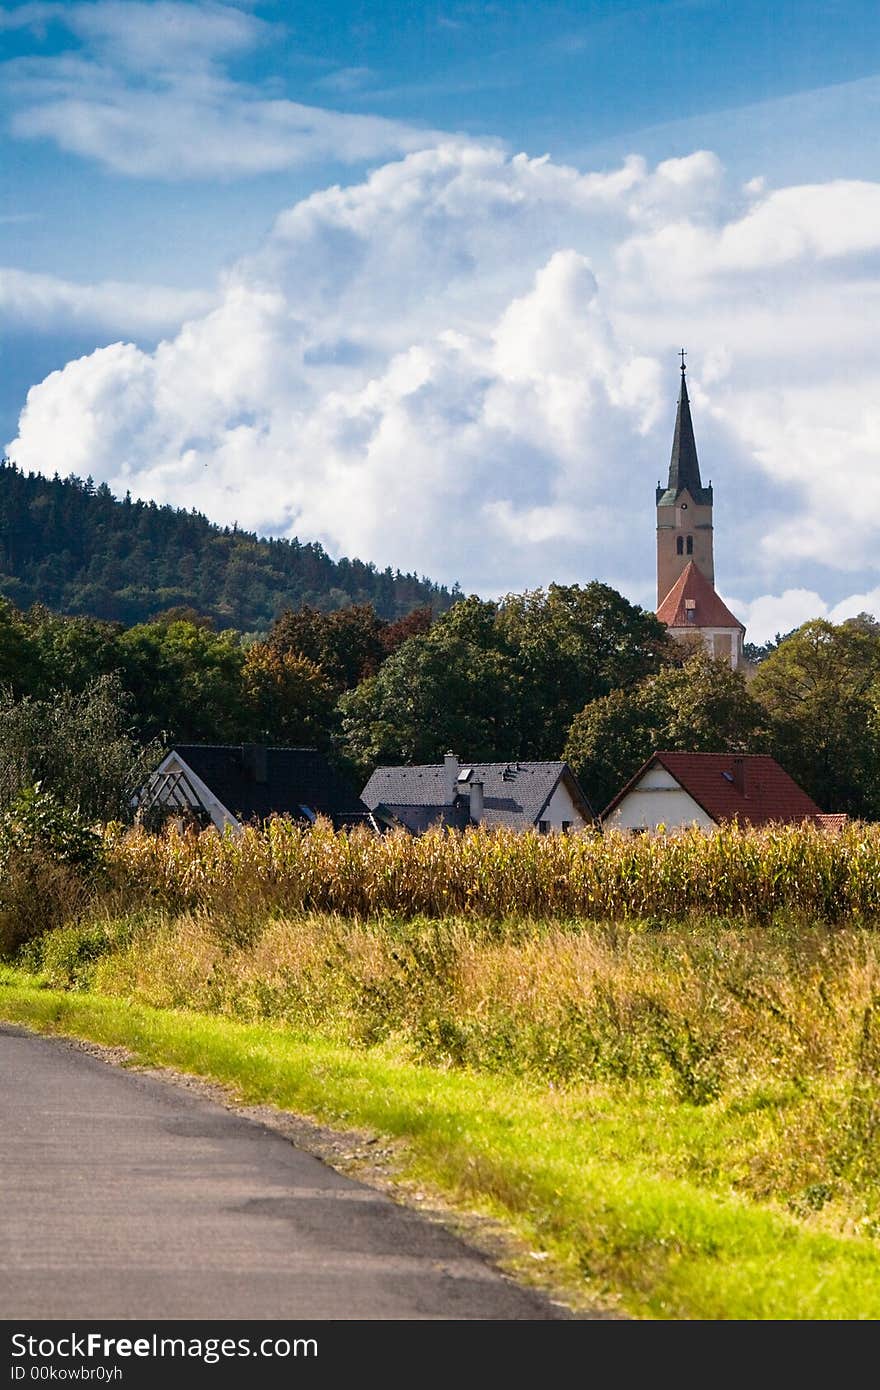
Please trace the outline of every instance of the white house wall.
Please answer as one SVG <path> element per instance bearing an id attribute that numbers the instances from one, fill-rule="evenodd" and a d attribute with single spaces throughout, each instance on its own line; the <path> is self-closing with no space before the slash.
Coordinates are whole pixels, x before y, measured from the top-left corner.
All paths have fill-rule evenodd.
<path id="1" fill-rule="evenodd" d="M 668 829 L 683 828 L 693 825 L 706 829 L 715 829 L 715 823 L 691 796 L 676 781 L 666 769 L 656 766 L 649 770 L 639 782 L 622 800 L 605 822 L 606 827 L 613 829 L 654 830 L 661 825 Z"/>
<path id="2" fill-rule="evenodd" d="M 586 825 L 586 821 L 574 801 L 564 782 L 560 781 L 553 793 L 546 807 L 541 813 L 540 819 L 549 823 L 550 829 L 561 830 L 564 822 L 569 824 L 572 829 L 581 829 Z"/>

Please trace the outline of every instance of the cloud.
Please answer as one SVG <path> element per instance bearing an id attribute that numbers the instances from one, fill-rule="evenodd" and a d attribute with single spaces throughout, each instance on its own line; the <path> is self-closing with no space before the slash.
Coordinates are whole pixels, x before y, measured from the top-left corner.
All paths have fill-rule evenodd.
<path id="1" fill-rule="evenodd" d="M 271 38 L 275 27 L 248 12 L 223 3 L 179 3 L 175 0 L 151 0 L 148 4 L 134 0 L 99 0 L 99 3 L 78 4 L 62 7 L 64 22 L 73 33 L 90 44 L 104 60 L 133 72 L 192 72 L 194 68 L 213 67 L 222 60 L 246 52 Z"/>
<path id="2" fill-rule="evenodd" d="M 714 225 L 692 219 L 669 218 L 667 206 L 657 228 L 633 237 L 619 249 L 622 270 L 641 276 L 660 272 L 677 283 L 693 285 L 695 279 L 745 275 L 793 267 L 800 270 L 822 261 L 880 251 L 880 186 L 866 181 L 839 181 L 774 190 L 762 197 L 757 182 L 743 192 L 758 199 L 741 217 Z"/>
<path id="3" fill-rule="evenodd" d="M 93 4 L 23 7 L 22 24 L 53 17 L 82 44 L 53 56 L 32 55 L 3 64 L 4 82 L 14 102 L 9 128 L 18 139 L 49 139 L 65 152 L 95 161 L 124 176 L 170 179 L 238 178 L 295 168 L 317 160 L 360 163 L 431 145 L 437 134 L 414 125 L 368 114 L 349 114 L 274 96 L 227 75 L 229 61 L 284 35 L 280 28 L 234 7 L 221 4 L 100 0 Z"/>
<path id="4" fill-rule="evenodd" d="M 373 70 L 364 66 L 354 66 L 337 69 L 321 77 L 315 81 L 314 85 L 327 91 L 346 94 L 359 91 L 374 78 Z"/>
<path id="5" fill-rule="evenodd" d="M 715 482 L 717 581 L 756 641 L 857 600 L 870 598 L 880 577 L 880 414 L 873 352 L 880 272 L 858 252 L 836 227 L 871 201 L 873 190 L 829 183 L 823 221 L 802 241 L 812 190 L 742 191 L 707 151 L 652 167 L 636 156 L 599 173 L 449 139 L 381 166 L 356 184 L 326 188 L 283 212 L 263 245 L 228 270 L 208 311 L 198 308 L 152 352 L 119 342 L 68 365 L 31 389 L 10 454 L 25 468 L 87 472 L 113 486 L 267 532 L 319 539 L 331 550 L 423 572 L 483 593 L 600 577 L 646 605 L 653 604 L 653 486 L 668 464 L 677 384 L 675 351 L 689 346 L 691 397 L 704 478 Z M 715 248 L 683 293 L 653 260 L 629 256 L 633 245 L 656 245 L 670 224 Z M 741 250 L 751 210 L 769 209 L 794 262 L 811 265 L 807 279 L 765 270 L 760 257 Z M 740 247 L 735 277 L 718 248 Z"/>
<path id="6" fill-rule="evenodd" d="M 85 285 L 45 275 L 0 266 L 0 310 L 7 328 L 24 328 L 39 332 L 64 332 L 74 328 L 91 327 L 102 332 L 153 335 L 177 329 L 186 318 L 207 313 L 213 296 L 203 292 L 125 282 L 107 282 Z"/>
<path id="7" fill-rule="evenodd" d="M 788 589 L 777 595 L 762 595 L 749 601 L 729 599 L 732 610 L 746 623 L 749 641 L 759 644 L 787 634 L 811 619 L 825 619 L 837 624 L 865 612 L 880 619 L 880 586 L 865 592 L 850 595 L 830 605 L 815 591 L 799 588 Z"/>

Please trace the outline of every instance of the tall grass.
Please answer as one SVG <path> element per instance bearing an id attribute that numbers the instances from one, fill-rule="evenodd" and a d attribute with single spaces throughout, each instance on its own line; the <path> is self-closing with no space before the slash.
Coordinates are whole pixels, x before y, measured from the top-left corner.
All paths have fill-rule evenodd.
<path id="1" fill-rule="evenodd" d="M 678 1217 L 659 1216 L 656 1235 L 643 1235 L 654 1187 L 661 1205 L 680 1183 L 699 1193 L 700 1208 L 746 1199 L 813 1232 L 880 1240 L 880 933 L 880 826 L 854 824 L 831 836 L 809 825 L 648 837 L 432 831 L 420 838 L 336 833 L 325 823 L 308 830 L 280 820 L 239 835 L 106 830 L 102 877 L 70 902 L 69 920 L 25 945 L 19 961 L 87 1009 L 92 990 L 131 1004 L 220 1016 L 224 1027 L 270 1027 L 287 1047 L 334 1048 L 365 1076 L 408 1068 L 431 1079 L 465 1077 L 500 1101 L 533 1096 L 551 1130 L 558 1105 L 601 1194 L 605 1181 L 620 1182 L 619 1221 L 607 1238 L 633 1265 L 628 1274 L 614 1256 L 615 1278 L 636 1283 L 652 1260 L 665 1270 L 675 1264 Z M 568 1223 L 577 1176 L 570 1172 L 540 1198 L 549 1230 L 558 1198 Z M 456 1183 L 489 1161 L 461 1141 Z M 534 1200 L 528 1132 L 520 1135 L 522 1191 Z M 577 1240 L 591 1246 L 603 1226 L 592 1206 Z M 639 1240 L 620 1234 L 634 1209 Z M 497 1191 L 500 1169 L 493 1159 L 488 1190 Z M 431 1162 L 442 1169 L 447 1134 Z M 420 1133 L 417 1107 L 405 1124 Z M 593 1251 L 583 1267 L 605 1267 Z M 640 1173 L 637 1200 L 626 1184 Z M 2 910 L 15 914 L 15 893 Z"/>
<path id="2" fill-rule="evenodd" d="M 666 919 L 698 914 L 762 923 L 783 913 L 816 921 L 873 922 L 880 914 L 880 825 L 853 824 L 832 835 L 807 824 L 752 830 L 731 826 L 708 835 L 697 830 L 666 836 L 585 833 L 547 836 L 503 830 L 433 830 L 416 839 L 402 832 L 379 839 L 365 830 L 337 833 L 326 823 L 305 829 L 279 818 L 262 829 L 248 828 L 238 837 L 210 831 L 154 835 L 109 829 L 107 847 L 117 889 L 175 910 L 199 907 L 229 913 L 323 911 L 359 919 L 388 913 L 399 917 L 469 915 L 498 920 L 515 916 L 589 920 Z"/>

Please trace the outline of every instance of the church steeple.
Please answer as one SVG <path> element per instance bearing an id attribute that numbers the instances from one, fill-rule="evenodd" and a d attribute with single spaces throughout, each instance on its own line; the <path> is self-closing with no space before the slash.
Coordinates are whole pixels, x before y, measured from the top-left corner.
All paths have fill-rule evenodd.
<path id="1" fill-rule="evenodd" d="M 710 584 L 714 584 L 713 527 L 712 517 L 713 499 L 712 486 L 702 486 L 686 381 L 685 352 L 681 349 L 681 381 L 667 485 L 665 489 L 658 483 L 656 494 L 657 520 L 657 602 L 659 607 L 689 563 L 693 562 Z"/>
<path id="2" fill-rule="evenodd" d="M 681 381 L 667 486 L 665 490 L 658 484 L 656 501 L 659 506 L 662 500 L 671 504 L 686 488 L 693 501 L 705 505 L 712 506 L 712 488 L 702 486 L 686 381 L 685 350 L 681 349 Z"/>

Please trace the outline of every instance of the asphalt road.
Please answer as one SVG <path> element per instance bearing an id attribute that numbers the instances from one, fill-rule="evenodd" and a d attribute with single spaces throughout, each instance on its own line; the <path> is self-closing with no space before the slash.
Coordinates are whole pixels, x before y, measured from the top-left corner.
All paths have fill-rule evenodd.
<path id="1" fill-rule="evenodd" d="M 336 1171 L 274 1131 L 171 1082 L 115 1066 L 57 1039 L 37 1037 L 0 1023 L 0 1318 L 7 1319 L 454 1319 L 552 1319 L 567 1315 L 537 1292 L 518 1287 L 445 1229 Z"/>

